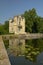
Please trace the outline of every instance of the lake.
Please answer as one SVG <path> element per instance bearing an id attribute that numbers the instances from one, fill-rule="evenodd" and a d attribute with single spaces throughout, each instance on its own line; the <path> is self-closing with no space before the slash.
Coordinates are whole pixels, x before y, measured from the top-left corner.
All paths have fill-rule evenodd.
<path id="1" fill-rule="evenodd" d="M 6 48 L 9 58 L 9 59 L 11 63 L 11 65 L 43 65 L 43 39 L 30 39 L 32 40 L 28 39 L 30 40 L 18 39 L 9 39 L 9 41 L 8 39 L 6 43 L 4 40 Z"/>

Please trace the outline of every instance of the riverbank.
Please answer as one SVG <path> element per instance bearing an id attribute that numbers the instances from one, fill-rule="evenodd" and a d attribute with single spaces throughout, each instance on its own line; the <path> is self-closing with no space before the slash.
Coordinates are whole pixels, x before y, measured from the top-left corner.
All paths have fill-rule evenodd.
<path id="1" fill-rule="evenodd" d="M 7 52 L 4 45 L 2 38 L 2 36 L 0 36 L 0 65 L 11 65 L 8 57 Z"/>

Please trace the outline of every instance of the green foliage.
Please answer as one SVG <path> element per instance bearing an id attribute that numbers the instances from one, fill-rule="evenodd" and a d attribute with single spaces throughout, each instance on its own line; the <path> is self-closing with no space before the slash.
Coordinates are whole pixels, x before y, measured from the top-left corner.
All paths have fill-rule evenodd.
<path id="1" fill-rule="evenodd" d="M 5 21 L 4 28 L 6 31 L 6 33 L 9 33 L 9 21 Z"/>
<path id="2" fill-rule="evenodd" d="M 40 20 L 38 23 L 38 32 L 43 33 L 43 18 L 40 17 L 39 21 Z"/>
<path id="3" fill-rule="evenodd" d="M 0 25 L 0 35 L 3 34 L 8 34 L 9 32 L 9 21 L 4 21 L 6 22 L 2 25 Z"/>
<path id="4" fill-rule="evenodd" d="M 43 33 L 43 18 L 38 16 L 35 9 L 33 8 L 32 10 L 26 11 L 25 11 L 24 15 L 26 23 L 25 22 L 26 25 L 26 29 L 25 27 L 26 31 L 26 32 L 35 33 L 39 33 L 37 32 Z"/>
<path id="5" fill-rule="evenodd" d="M 26 11 L 25 11 L 24 15 L 26 23 L 26 32 L 32 32 L 32 29 L 33 23 L 35 19 L 37 14 L 36 15 L 36 10 L 33 8 L 32 10 Z"/>
<path id="6" fill-rule="evenodd" d="M 3 25 L 0 25 L 0 34 L 4 34 L 4 29 Z"/>

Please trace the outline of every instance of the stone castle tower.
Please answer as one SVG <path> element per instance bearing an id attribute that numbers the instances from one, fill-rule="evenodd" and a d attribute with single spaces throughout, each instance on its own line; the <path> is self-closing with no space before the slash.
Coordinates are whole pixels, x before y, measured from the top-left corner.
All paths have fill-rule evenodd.
<path id="1" fill-rule="evenodd" d="M 25 32 L 25 18 L 21 16 L 15 16 L 14 18 L 9 20 L 9 33 L 22 34 L 26 33 Z"/>

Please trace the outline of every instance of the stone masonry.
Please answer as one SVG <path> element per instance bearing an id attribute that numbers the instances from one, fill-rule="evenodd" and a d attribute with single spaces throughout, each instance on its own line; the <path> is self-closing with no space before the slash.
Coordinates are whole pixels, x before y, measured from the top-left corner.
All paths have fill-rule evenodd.
<path id="1" fill-rule="evenodd" d="M 3 41 L 1 35 L 0 37 L 0 65 L 11 65 L 7 54 Z"/>

